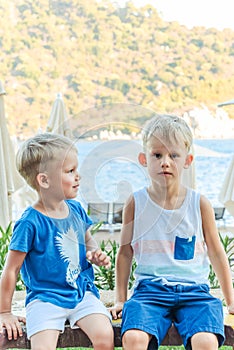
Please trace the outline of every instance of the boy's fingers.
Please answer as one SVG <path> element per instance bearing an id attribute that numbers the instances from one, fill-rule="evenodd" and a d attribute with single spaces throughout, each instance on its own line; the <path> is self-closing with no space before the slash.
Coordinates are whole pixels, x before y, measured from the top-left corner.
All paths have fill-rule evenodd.
<path id="1" fill-rule="evenodd" d="M 5 320 L 0 323 L 0 334 L 3 334 L 5 328 L 7 336 L 9 340 L 12 340 L 12 337 L 15 341 L 18 337 L 23 335 L 23 331 L 21 326 L 21 322 L 25 324 L 26 324 L 26 318 L 21 316 L 14 316 L 13 318 L 5 321 Z"/>
<path id="2" fill-rule="evenodd" d="M 111 262 L 109 256 L 105 264 L 106 268 L 110 268 L 111 266 Z"/>
<path id="3" fill-rule="evenodd" d="M 92 259 L 92 255 L 91 251 L 87 251 L 86 253 L 86 257 L 89 261 L 90 260 Z"/>
<path id="4" fill-rule="evenodd" d="M 23 331 L 20 322 L 22 322 L 26 323 L 26 321 L 24 317 L 18 317 L 18 319 L 15 323 L 6 326 L 8 337 L 9 340 L 12 339 L 12 335 L 15 341 L 18 337 L 19 336 L 21 337 L 23 335 Z"/>
<path id="5" fill-rule="evenodd" d="M 21 327 L 16 324 L 16 326 L 15 324 L 12 328 L 13 338 L 16 340 L 19 334 L 20 337 L 21 335 L 22 337 L 22 331 Z"/>
<path id="6" fill-rule="evenodd" d="M 23 323 L 26 324 L 26 318 L 24 317 L 18 316 L 18 321 Z"/>
<path id="7" fill-rule="evenodd" d="M 111 313 L 113 319 L 116 320 L 122 318 L 122 311 L 119 312 L 115 309 L 110 309 L 110 313 Z"/>
<path id="8" fill-rule="evenodd" d="M 112 313 L 111 314 L 113 319 L 117 319 L 117 314 L 114 310 L 110 312 Z"/>
<path id="9" fill-rule="evenodd" d="M 11 329 L 13 328 L 7 325 L 5 326 L 7 333 L 8 339 L 11 340 L 12 338 L 12 332 L 13 330 Z"/>
<path id="10" fill-rule="evenodd" d="M 102 252 L 103 251 L 99 249 L 95 251 L 95 258 L 97 259 L 101 259 L 101 256 L 105 254 Z"/>
<path id="11" fill-rule="evenodd" d="M 122 318 L 122 311 L 120 311 L 117 316 L 118 318 Z"/>

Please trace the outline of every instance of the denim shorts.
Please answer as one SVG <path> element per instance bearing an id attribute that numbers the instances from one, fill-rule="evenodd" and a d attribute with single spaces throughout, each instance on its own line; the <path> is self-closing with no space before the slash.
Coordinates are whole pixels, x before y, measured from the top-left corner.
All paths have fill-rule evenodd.
<path id="1" fill-rule="evenodd" d="M 153 337 L 149 345 L 148 349 L 156 349 L 159 347 L 173 322 L 182 338 L 184 346 L 187 350 L 191 350 L 190 340 L 193 335 L 199 332 L 207 332 L 216 334 L 218 341 L 220 347 L 223 343 L 225 338 L 224 333 L 223 308 L 221 300 L 212 296 L 209 292 L 209 286 L 205 284 L 199 285 L 164 285 L 160 283 L 149 280 L 141 280 L 130 299 L 124 305 L 122 317 L 122 336 L 127 330 L 134 329 L 138 329 L 152 335 Z"/>

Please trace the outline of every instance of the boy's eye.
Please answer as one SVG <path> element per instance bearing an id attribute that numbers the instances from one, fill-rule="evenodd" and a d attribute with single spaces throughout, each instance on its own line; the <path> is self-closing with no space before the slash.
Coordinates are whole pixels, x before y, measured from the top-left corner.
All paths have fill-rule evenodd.
<path id="1" fill-rule="evenodd" d="M 174 153 L 169 156 L 173 159 L 177 157 L 178 155 Z"/>
<path id="2" fill-rule="evenodd" d="M 72 173 L 74 172 L 74 169 L 71 169 L 67 172 Z"/>
<path id="3" fill-rule="evenodd" d="M 159 153 L 155 153 L 154 155 L 156 159 L 160 159 L 161 158 L 161 154 Z"/>

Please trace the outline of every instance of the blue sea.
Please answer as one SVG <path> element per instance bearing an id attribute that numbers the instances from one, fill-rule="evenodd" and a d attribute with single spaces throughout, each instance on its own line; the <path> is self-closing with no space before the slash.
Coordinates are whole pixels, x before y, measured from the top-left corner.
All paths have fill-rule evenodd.
<path id="1" fill-rule="evenodd" d="M 81 176 L 81 184 L 78 199 L 85 205 L 90 201 L 119 202 L 123 201 L 132 191 L 136 190 L 149 183 L 145 169 L 138 164 L 137 155 L 141 149 L 140 140 L 114 140 L 110 141 L 80 141 L 77 143 L 79 154 L 79 165 Z M 213 206 L 222 206 L 218 199 L 219 193 L 234 151 L 234 139 L 208 140 L 200 139 L 194 141 L 195 149 L 195 161 L 196 189 L 207 197 L 211 202 Z M 234 218 L 226 211 L 225 216 L 226 224 L 230 225 L 234 225 Z"/>

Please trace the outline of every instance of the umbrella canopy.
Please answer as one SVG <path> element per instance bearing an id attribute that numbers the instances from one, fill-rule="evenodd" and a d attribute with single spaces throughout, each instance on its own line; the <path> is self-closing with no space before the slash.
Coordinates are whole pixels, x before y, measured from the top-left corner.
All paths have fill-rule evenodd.
<path id="1" fill-rule="evenodd" d="M 224 204 L 224 205 L 228 211 L 233 217 L 234 215 L 234 154 L 233 156 L 226 174 L 219 196 L 219 201 Z"/>
<path id="2" fill-rule="evenodd" d="M 224 102 L 218 104 L 218 107 L 220 107 L 234 104 L 234 99 Z"/>
<path id="3" fill-rule="evenodd" d="M 0 226 L 5 229 L 9 224 L 12 219 L 12 194 L 24 184 L 23 180 L 16 168 L 15 161 L 15 155 L 13 145 L 8 132 L 7 125 L 5 117 L 4 96 L 6 93 L 0 80 L 0 160 L 1 158 L 0 167 L 0 222 Z"/>
<path id="4" fill-rule="evenodd" d="M 49 120 L 47 126 L 46 131 L 59 134 L 66 136 L 70 138 L 72 137 L 72 132 L 69 126 L 67 114 L 64 102 L 63 101 L 61 93 L 58 93 L 56 99 L 53 104 Z"/>

